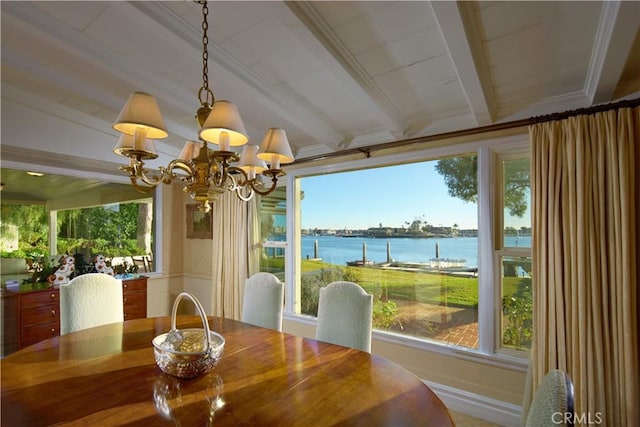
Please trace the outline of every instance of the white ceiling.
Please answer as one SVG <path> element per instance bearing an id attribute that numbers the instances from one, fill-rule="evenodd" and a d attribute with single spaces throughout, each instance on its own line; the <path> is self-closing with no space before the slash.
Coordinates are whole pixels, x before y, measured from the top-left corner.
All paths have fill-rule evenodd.
<path id="1" fill-rule="evenodd" d="M 552 2 L 355 1 L 311 2 L 209 2 L 208 82 L 217 99 L 228 99 L 237 105 L 253 144 L 259 144 L 268 127 L 286 128 L 296 159 L 357 147 L 465 129 L 594 105 L 640 94 L 640 2 Z M 171 136 L 157 144 L 161 165 L 177 155 L 185 140 L 197 137 L 194 114 L 199 105 L 196 93 L 202 84 L 202 14 L 200 5 L 189 1 L 165 2 L 2 2 L 1 6 L 2 68 L 2 166 L 16 168 L 26 163 L 64 169 L 70 166 L 98 173 L 112 173 L 124 160 L 111 152 L 118 135 L 110 126 L 130 93 L 137 90 L 155 94 Z"/>

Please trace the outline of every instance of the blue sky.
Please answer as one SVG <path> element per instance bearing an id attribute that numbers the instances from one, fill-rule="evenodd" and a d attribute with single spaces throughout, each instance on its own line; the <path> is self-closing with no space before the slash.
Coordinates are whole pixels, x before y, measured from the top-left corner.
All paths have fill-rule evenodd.
<path id="1" fill-rule="evenodd" d="M 417 218 L 436 226 L 451 226 L 457 223 L 460 228 L 477 228 L 477 209 L 475 203 L 466 203 L 449 195 L 447 187 L 442 176 L 435 171 L 436 161 L 405 165 L 303 178 L 302 185 L 304 196 L 302 203 L 302 229 L 313 228 L 341 230 L 345 229 L 363 229 L 380 226 L 399 227 Z"/>

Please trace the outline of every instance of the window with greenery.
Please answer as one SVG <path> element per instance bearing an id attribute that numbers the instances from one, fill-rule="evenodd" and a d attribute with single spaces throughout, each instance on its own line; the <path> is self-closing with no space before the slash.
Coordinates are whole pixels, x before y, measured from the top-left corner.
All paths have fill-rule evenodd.
<path id="1" fill-rule="evenodd" d="M 282 195 L 278 196 L 278 215 L 287 211 L 287 251 L 275 224 L 274 201 L 263 198 L 262 219 L 264 250 L 262 270 L 287 271 L 287 305 L 289 313 L 313 317 L 317 316 L 319 289 L 335 280 L 355 281 L 374 296 L 373 324 L 375 329 L 392 337 L 406 337 L 489 354 L 497 352 L 520 356 L 530 347 L 531 325 L 531 234 L 528 142 L 524 136 L 466 144 L 464 149 L 453 147 L 427 150 L 328 166 L 301 168 L 290 171 L 285 210 Z"/>
<path id="2" fill-rule="evenodd" d="M 25 273 L 29 273 L 33 276 L 27 281 L 46 282 L 48 278 L 60 265 L 60 257 L 65 254 L 75 257 L 75 275 L 91 271 L 96 255 L 104 255 L 115 273 L 129 273 L 141 271 L 152 271 L 153 253 L 153 198 L 146 198 L 141 200 L 77 209 L 63 210 L 48 212 L 43 204 L 2 203 L 2 257 L 25 258 L 27 267 Z M 50 217 L 54 220 L 57 230 L 50 230 Z M 48 246 L 52 241 L 56 242 L 54 251 Z M 53 231 L 54 240 L 49 235 Z"/>
<path id="3" fill-rule="evenodd" d="M 11 204 L 1 203 L 1 246 L 0 248 L 2 257 L 32 258 L 43 257 L 49 253 L 49 229 L 48 214 L 43 204 Z"/>
<path id="4" fill-rule="evenodd" d="M 498 162 L 499 210 L 501 214 L 501 226 L 497 227 L 499 234 L 496 254 L 501 274 L 501 296 L 500 347 L 509 350 L 526 350 L 530 348 L 533 331 L 532 318 L 531 238 L 530 193 L 530 159 L 528 154 L 500 155 Z"/>
<path id="5" fill-rule="evenodd" d="M 124 203 L 119 203 L 87 208 L 57 211 L 57 253 L 74 255 L 76 259 L 76 264 L 81 263 L 86 265 L 75 265 L 78 270 L 86 266 L 90 267 L 97 255 L 103 255 L 115 264 L 124 265 L 124 269 L 135 270 L 133 257 L 152 257 L 152 235 L 152 203 L 150 199 Z"/>
<path id="6" fill-rule="evenodd" d="M 260 218 L 260 240 L 262 243 L 262 252 L 260 262 L 260 271 L 269 272 L 284 280 L 286 240 L 286 195 L 284 187 L 280 187 L 268 196 L 261 196 L 259 204 Z"/>

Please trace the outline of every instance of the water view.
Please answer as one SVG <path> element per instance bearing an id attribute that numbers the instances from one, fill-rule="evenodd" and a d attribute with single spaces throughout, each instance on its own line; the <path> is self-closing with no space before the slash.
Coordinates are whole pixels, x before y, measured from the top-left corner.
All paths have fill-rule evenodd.
<path id="1" fill-rule="evenodd" d="M 303 236 L 302 241 L 302 258 L 314 258 L 316 241 L 317 241 L 317 257 L 328 263 L 343 265 L 350 261 L 362 260 L 363 250 L 363 244 L 366 244 L 366 259 L 375 263 L 387 262 L 387 244 L 389 244 L 389 250 L 392 261 L 405 262 L 428 263 L 431 259 L 436 257 L 436 246 L 440 259 L 448 259 L 465 260 L 460 264 L 466 267 L 477 267 L 478 241 L 477 237 L 435 238 L 397 238 L 385 239 L 358 237 L 314 236 Z M 514 246 L 531 247 L 531 236 L 506 237 L 507 245 Z"/>

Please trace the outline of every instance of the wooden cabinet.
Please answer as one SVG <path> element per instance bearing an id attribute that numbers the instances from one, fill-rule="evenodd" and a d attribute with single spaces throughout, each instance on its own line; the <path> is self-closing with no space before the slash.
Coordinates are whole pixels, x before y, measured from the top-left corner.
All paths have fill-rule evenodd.
<path id="1" fill-rule="evenodd" d="M 21 348 L 52 337 L 59 336 L 60 332 L 59 297 L 59 289 L 48 289 L 43 291 L 37 291 L 18 295 L 18 305 L 17 310 L 20 325 L 18 333 L 18 347 Z"/>
<path id="2" fill-rule="evenodd" d="M 140 277 L 135 279 L 123 280 L 123 296 L 124 316 L 124 320 L 143 318 L 147 317 L 147 277 Z"/>
<path id="3" fill-rule="evenodd" d="M 26 286 L 17 291 L 7 291 L 3 292 L 4 314 L 4 336 L 10 340 L 5 340 L 5 355 L 16 349 L 11 346 L 11 337 L 16 337 L 17 350 L 45 339 L 60 335 L 60 300 L 59 289 L 49 288 L 44 284 Z M 143 318 L 147 317 L 147 277 L 139 277 L 122 281 L 123 295 L 124 320 Z"/>

